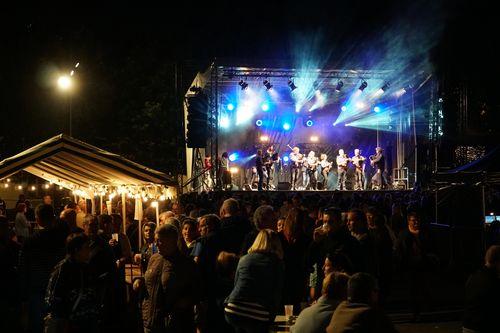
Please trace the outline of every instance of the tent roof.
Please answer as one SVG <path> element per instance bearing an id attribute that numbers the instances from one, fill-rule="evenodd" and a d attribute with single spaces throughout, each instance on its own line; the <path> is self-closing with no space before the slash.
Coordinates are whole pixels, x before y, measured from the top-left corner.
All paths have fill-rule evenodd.
<path id="1" fill-rule="evenodd" d="M 26 171 L 46 180 L 59 184 L 63 183 L 79 187 L 97 186 L 101 185 L 116 186 L 126 185 L 135 186 L 144 186 L 153 184 L 174 186 L 175 182 L 170 177 L 163 173 L 146 167 L 131 161 L 118 155 L 98 148 L 63 134 L 59 134 L 45 141 L 14 156 L 7 158 L 0 162 L 0 180 L 22 170 Z"/>

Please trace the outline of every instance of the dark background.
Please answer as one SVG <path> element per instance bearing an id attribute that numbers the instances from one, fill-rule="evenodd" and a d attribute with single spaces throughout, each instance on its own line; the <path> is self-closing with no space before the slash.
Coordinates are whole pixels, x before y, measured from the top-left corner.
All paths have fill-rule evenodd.
<path id="1" fill-rule="evenodd" d="M 128 7 L 122 2 L 106 8 L 33 8 L 22 8 L 3 12 L 0 27 L 1 44 L 0 63 L 0 155 L 2 159 L 66 130 L 68 125 L 68 100 L 57 91 L 49 74 L 58 70 L 68 72 L 76 62 L 81 62 L 75 77 L 79 85 L 72 94 L 73 136 L 87 142 L 123 155 L 151 167 L 174 173 L 179 170 L 184 144 L 182 130 L 182 97 L 197 71 L 205 69 L 214 58 L 271 61 L 291 59 L 304 39 L 318 39 L 319 50 L 325 50 L 327 65 L 338 67 L 347 64 L 368 68 L 384 49 L 379 36 L 394 22 L 403 17 L 403 27 L 409 31 L 439 26 L 439 33 L 432 37 L 432 47 L 426 52 L 430 66 L 439 82 L 439 93 L 445 100 L 445 135 L 442 140 L 449 145 L 466 142 L 479 144 L 497 142 L 499 130 L 499 95 L 497 82 L 500 72 L 498 48 L 498 29 L 494 10 L 488 1 L 315 1 L 285 2 L 228 1 L 199 4 L 195 2 L 166 2 L 166 7 L 150 8 Z M 467 107 L 459 107 L 466 93 Z"/>

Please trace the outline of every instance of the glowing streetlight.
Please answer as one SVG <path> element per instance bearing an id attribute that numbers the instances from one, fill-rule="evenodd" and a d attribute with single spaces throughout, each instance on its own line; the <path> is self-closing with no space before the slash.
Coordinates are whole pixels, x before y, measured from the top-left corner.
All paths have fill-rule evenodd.
<path id="1" fill-rule="evenodd" d="M 58 78 L 57 83 L 59 88 L 64 91 L 68 90 L 72 85 L 72 82 L 70 77 L 66 75 L 63 75 Z"/>

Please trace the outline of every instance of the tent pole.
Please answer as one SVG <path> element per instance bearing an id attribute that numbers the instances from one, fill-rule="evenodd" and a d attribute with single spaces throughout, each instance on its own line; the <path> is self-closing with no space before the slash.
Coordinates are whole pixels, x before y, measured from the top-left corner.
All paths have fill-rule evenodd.
<path id="1" fill-rule="evenodd" d="M 122 217 L 123 229 L 123 233 L 126 234 L 126 199 L 124 191 L 122 194 Z"/>
<path id="2" fill-rule="evenodd" d="M 100 200 L 100 205 L 99 212 L 102 216 L 103 212 L 102 210 L 103 206 L 103 198 L 102 193 L 100 196 L 99 194 Z"/>

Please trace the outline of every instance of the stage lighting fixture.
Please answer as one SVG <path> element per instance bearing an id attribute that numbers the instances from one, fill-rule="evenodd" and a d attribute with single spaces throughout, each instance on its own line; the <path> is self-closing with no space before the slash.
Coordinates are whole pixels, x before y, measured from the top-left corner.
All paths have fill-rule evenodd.
<path id="1" fill-rule="evenodd" d="M 390 86 L 390 83 L 388 82 L 386 82 L 381 88 L 382 91 L 384 92 L 388 90 Z"/>
<path id="2" fill-rule="evenodd" d="M 261 109 L 264 111 L 268 111 L 269 109 L 269 104 L 265 103 L 264 102 L 261 106 Z"/>
<path id="3" fill-rule="evenodd" d="M 341 111 L 344 112 L 348 109 L 347 108 L 344 104 L 341 108 Z"/>
<path id="4" fill-rule="evenodd" d="M 270 80 L 265 80 L 264 79 L 263 84 L 266 88 L 266 90 L 270 90 L 273 86 L 269 81 Z"/>
<path id="5" fill-rule="evenodd" d="M 233 162 L 237 160 L 239 156 L 239 154 L 237 153 L 234 153 L 230 154 L 228 158 L 229 158 L 229 161 Z"/>
<path id="6" fill-rule="evenodd" d="M 287 131 L 290 130 L 291 126 L 289 123 L 284 123 L 283 125 L 283 129 Z"/>
<path id="7" fill-rule="evenodd" d="M 318 142 L 319 141 L 319 137 L 317 136 L 311 136 L 310 139 L 311 142 Z"/>
<path id="8" fill-rule="evenodd" d="M 306 127 L 311 127 L 315 124 L 314 123 L 312 119 L 308 119 L 305 123 Z"/>
<path id="9" fill-rule="evenodd" d="M 219 124 L 221 128 L 228 128 L 230 125 L 230 121 L 228 117 L 227 116 L 223 116 L 220 118 L 220 122 Z"/>
<path id="10" fill-rule="evenodd" d="M 202 88 L 201 87 L 193 86 L 188 89 L 192 92 L 199 93 L 197 92 L 201 92 Z"/>
<path id="11" fill-rule="evenodd" d="M 288 82 L 288 85 L 292 92 L 293 91 L 298 88 L 297 87 L 294 83 L 293 80 L 290 79 Z"/>
<path id="12" fill-rule="evenodd" d="M 285 163 L 289 161 L 289 157 L 288 156 L 284 156 L 283 159 L 283 160 Z"/>
<path id="13" fill-rule="evenodd" d="M 344 84 L 341 80 L 339 80 L 336 86 L 335 90 L 336 92 L 340 92 Z"/>
<path id="14" fill-rule="evenodd" d="M 255 125 L 259 127 L 263 125 L 263 121 L 261 119 L 257 119 L 259 120 L 256 120 Z"/>
<path id="15" fill-rule="evenodd" d="M 241 88 L 241 90 L 243 90 L 247 89 L 248 85 L 248 83 L 246 81 L 240 80 L 238 84 Z"/>
<path id="16" fill-rule="evenodd" d="M 375 106 L 373 110 L 375 113 L 379 113 L 381 110 L 382 109 L 378 106 Z"/>
<path id="17" fill-rule="evenodd" d="M 235 107 L 234 104 L 230 103 L 228 104 L 227 105 L 227 110 L 231 111 L 234 110 Z"/>
<path id="18" fill-rule="evenodd" d="M 363 81 L 359 87 L 358 89 L 361 91 L 363 91 L 367 86 L 368 85 L 366 81 Z"/>
<path id="19" fill-rule="evenodd" d="M 230 172 L 231 174 L 235 174 L 238 173 L 239 169 L 236 167 L 230 167 Z"/>
<path id="20" fill-rule="evenodd" d="M 258 139 L 262 142 L 268 142 L 269 140 L 269 136 L 265 135 L 262 136 Z"/>

